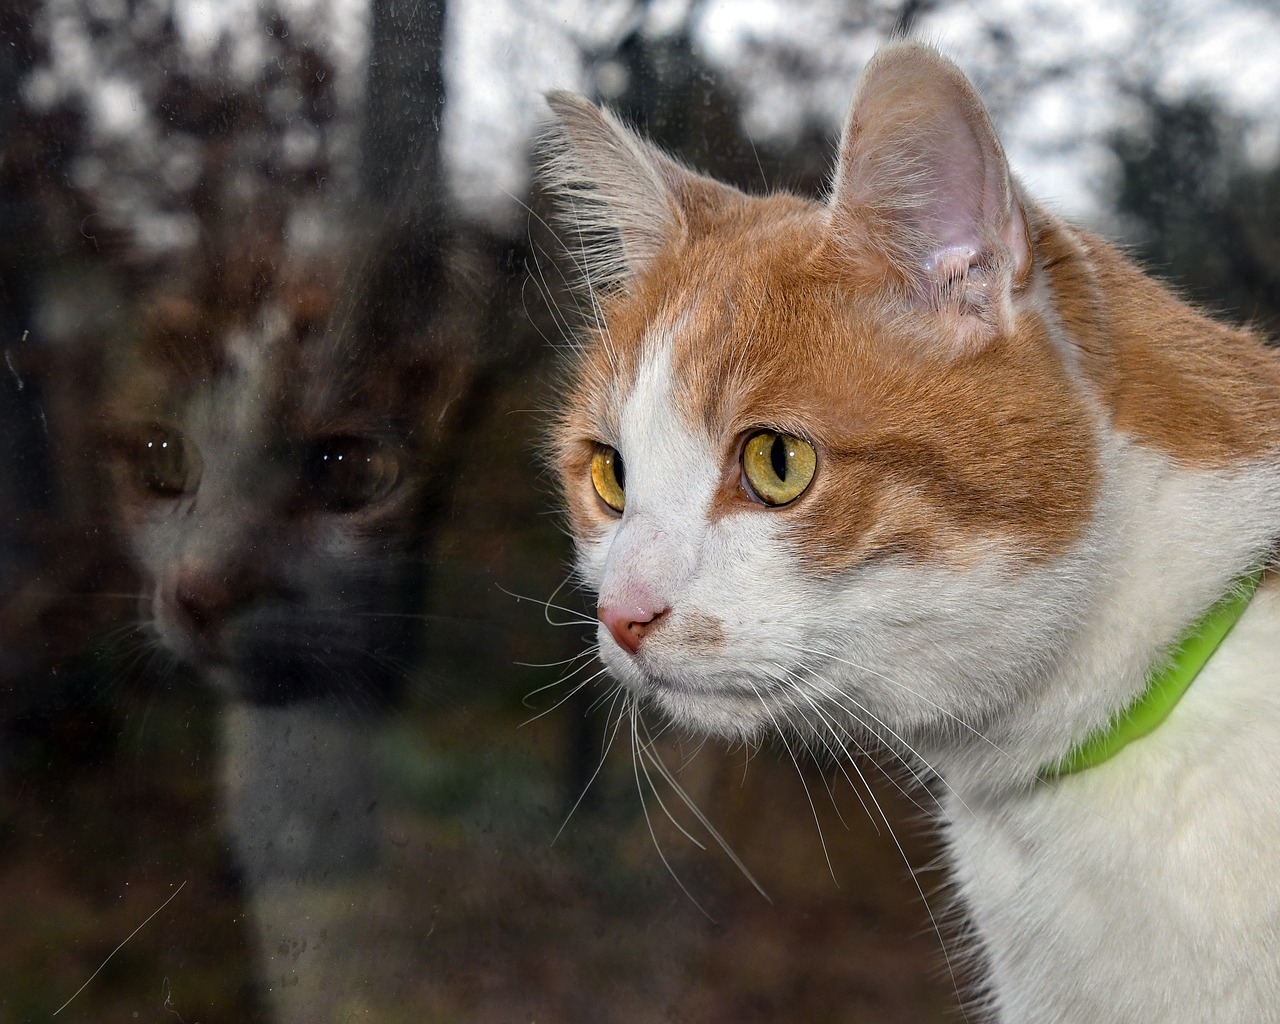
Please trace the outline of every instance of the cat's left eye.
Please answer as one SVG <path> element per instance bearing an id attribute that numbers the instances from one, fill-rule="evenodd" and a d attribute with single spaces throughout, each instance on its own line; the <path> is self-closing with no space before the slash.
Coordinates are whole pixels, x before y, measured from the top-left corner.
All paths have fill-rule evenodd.
<path id="1" fill-rule="evenodd" d="M 316 441 L 307 454 L 303 469 L 304 483 L 315 498 L 325 509 L 337 512 L 350 512 L 368 506 L 389 494 L 399 482 L 402 468 L 399 454 L 387 445 L 372 439 L 353 436 L 335 436 Z"/>
<path id="2" fill-rule="evenodd" d="M 623 512 L 625 507 L 625 472 L 621 456 L 616 449 L 603 445 L 598 445 L 592 460 L 591 473 L 593 485 L 600 499 L 612 510 L 619 513 Z"/>
<path id="3" fill-rule="evenodd" d="M 768 506 L 782 506 L 794 501 L 806 490 L 812 481 L 816 470 L 816 451 L 811 443 L 795 435 L 766 430 L 756 432 L 746 439 L 741 458 L 743 476 L 750 493 Z"/>
<path id="4" fill-rule="evenodd" d="M 193 446 L 189 445 L 181 432 L 161 425 L 151 425 L 144 428 L 134 443 L 133 458 L 137 467 L 139 484 L 148 492 L 161 498 L 171 498 L 194 491 L 198 485 L 202 468 L 198 452 Z"/>

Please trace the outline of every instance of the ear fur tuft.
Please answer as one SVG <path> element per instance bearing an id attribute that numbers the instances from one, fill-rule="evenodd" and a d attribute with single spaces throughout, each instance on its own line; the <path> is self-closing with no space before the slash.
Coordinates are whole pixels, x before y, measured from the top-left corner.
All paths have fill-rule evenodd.
<path id="1" fill-rule="evenodd" d="M 672 179 L 688 173 L 658 149 L 637 136 L 614 115 L 579 95 L 557 90 L 546 96 L 557 122 L 543 140 L 542 181 L 555 198 L 563 227 L 572 234 L 565 244 L 579 257 L 586 284 L 595 290 L 613 287 L 647 267 L 657 252 L 683 231 L 684 221 L 676 200 Z"/>
<path id="2" fill-rule="evenodd" d="M 1031 251 L 1025 216 L 1001 146 L 983 104 L 961 70 L 932 48 L 914 43 L 896 43 L 877 52 L 859 80 L 842 140 L 827 212 L 837 250 L 914 305 L 947 314 L 948 328 L 958 351 L 973 350 L 1007 329 L 1012 317 L 1012 294 L 1030 273 Z"/>
<path id="3" fill-rule="evenodd" d="M 659 252 L 693 231 L 702 231 L 724 204 L 743 197 L 736 189 L 691 171 L 631 130 L 613 114 L 579 95 L 559 91 L 548 94 L 547 100 L 558 121 L 543 138 L 542 180 L 557 201 L 563 226 L 570 234 L 570 247 L 580 258 L 580 266 L 589 287 L 596 290 L 613 288 L 647 269 Z"/>

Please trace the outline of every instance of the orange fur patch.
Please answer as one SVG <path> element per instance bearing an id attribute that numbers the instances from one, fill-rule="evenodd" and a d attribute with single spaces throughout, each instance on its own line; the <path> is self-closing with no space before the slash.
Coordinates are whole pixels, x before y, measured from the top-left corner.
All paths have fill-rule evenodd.
<path id="1" fill-rule="evenodd" d="M 1034 558 L 1060 554 L 1086 530 L 1098 481 L 1091 417 L 1038 318 L 1024 315 L 1013 333 L 970 356 L 950 359 L 931 354 L 933 318 L 887 298 L 879 280 L 862 280 L 833 258 L 822 206 L 784 194 L 764 199 L 735 197 L 662 253 L 629 290 L 608 297 L 603 310 L 607 328 L 586 351 L 562 431 L 561 458 L 575 527 L 587 533 L 602 521 L 586 472 L 589 442 L 602 436 L 629 388 L 655 324 L 669 325 L 684 317 L 671 354 L 675 401 L 692 427 L 719 440 L 726 473 L 711 515 L 761 510 L 738 484 L 738 448 L 745 433 L 762 425 L 805 436 L 817 447 L 819 463 L 813 486 L 791 505 L 768 513 L 792 520 L 797 550 L 814 571 L 835 572 L 887 552 L 933 561 L 965 563 L 973 541 L 1005 539 Z"/>
<path id="2" fill-rule="evenodd" d="M 1059 316 L 1080 350 L 1082 371 L 1096 388 L 1115 429 L 1192 467 L 1224 468 L 1280 449 L 1280 357 L 1252 333 L 1215 323 L 1142 272 L 1107 243 L 1082 232 L 1070 233 L 1055 226 L 1042 225 L 1036 245 L 1052 276 Z"/>

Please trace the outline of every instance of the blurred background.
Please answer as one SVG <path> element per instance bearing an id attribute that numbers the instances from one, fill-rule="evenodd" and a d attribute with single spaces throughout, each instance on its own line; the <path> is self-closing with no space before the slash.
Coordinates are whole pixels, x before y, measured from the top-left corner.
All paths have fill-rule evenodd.
<path id="1" fill-rule="evenodd" d="M 530 170 L 548 87 L 574 88 L 610 104 L 687 162 L 749 190 L 821 191 L 856 73 L 881 41 L 901 33 L 938 43 L 979 82 L 1029 192 L 1124 243 L 1151 270 L 1220 314 L 1273 329 L 1280 306 L 1280 13 L 1265 0 L 1094 2 L 878 0 L 5 0 L 0 15 L 0 1021 L 831 1021 L 922 1022 L 952 1019 L 973 982 L 926 827 L 929 800 L 862 758 L 822 765 L 785 746 L 745 752 L 664 734 L 638 750 L 590 656 L 592 602 L 566 583 L 569 552 L 543 456 L 565 336 L 566 259 Z M 731 858 L 657 768 L 658 757 L 722 837 Z M 172 629 L 162 629 L 155 596 L 169 586 Z M 354 451 L 365 469 L 345 477 L 330 468 Z"/>

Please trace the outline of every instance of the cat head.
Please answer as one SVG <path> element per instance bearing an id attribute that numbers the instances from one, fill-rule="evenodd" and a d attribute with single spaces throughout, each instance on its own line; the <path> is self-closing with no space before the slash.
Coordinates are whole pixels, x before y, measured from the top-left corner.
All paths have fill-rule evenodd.
<path id="1" fill-rule="evenodd" d="M 1041 214 L 1022 197 L 982 103 L 958 69 L 928 47 L 898 43 L 879 52 L 857 86 L 825 202 L 786 194 L 753 196 L 700 176 L 635 135 L 613 115 L 569 94 L 548 97 L 557 119 L 546 176 L 560 206 L 588 309 L 556 441 L 556 455 L 582 580 L 598 595 L 599 653 L 618 679 L 683 722 L 740 738 L 775 725 L 846 728 L 850 719 L 891 732 L 992 715 L 1062 649 L 1091 568 L 1083 548 L 1098 492 L 1096 421 L 1060 350 L 1036 246 Z"/>
<path id="2" fill-rule="evenodd" d="M 423 321 L 416 333 L 387 327 L 374 304 L 399 302 L 400 293 L 352 260 L 340 265 L 315 258 L 298 266 L 282 265 L 237 300 L 220 287 L 150 301 L 138 338 L 120 354 L 106 416 L 120 529 L 143 576 L 142 621 L 160 647 L 193 667 L 225 694 L 261 705 L 337 697 L 356 707 L 380 707 L 399 690 L 413 665 L 421 636 L 426 554 L 453 413 L 471 378 L 466 358 L 442 336 L 447 315 Z"/>

